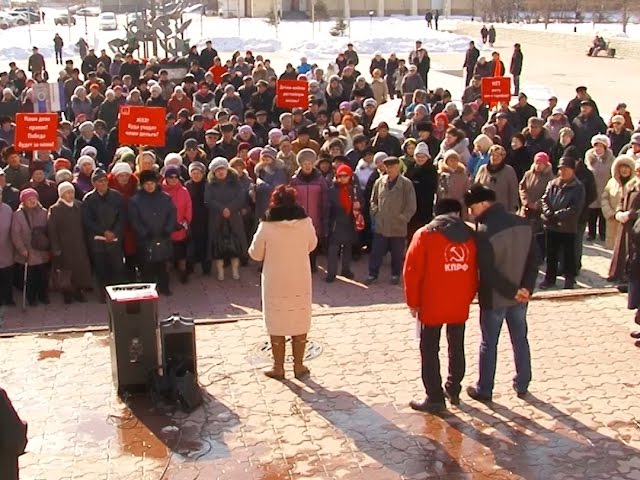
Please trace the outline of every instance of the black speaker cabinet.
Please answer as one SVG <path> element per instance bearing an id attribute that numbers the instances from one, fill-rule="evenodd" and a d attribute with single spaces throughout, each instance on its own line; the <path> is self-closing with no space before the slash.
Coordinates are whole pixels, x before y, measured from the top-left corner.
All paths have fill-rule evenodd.
<path id="1" fill-rule="evenodd" d="M 178 377 L 182 377 L 189 371 L 197 381 L 197 360 L 195 330 L 195 325 L 193 319 L 179 316 L 179 314 L 175 313 L 169 317 L 160 321 L 159 329 L 160 333 L 162 357 L 162 365 L 165 375 L 172 374 Z"/>
<path id="2" fill-rule="evenodd" d="M 160 358 L 158 346 L 158 318 L 157 309 L 158 297 L 155 284 L 127 284 L 107 287 L 108 299 L 109 325 L 111 359 L 113 380 L 119 394 L 148 392 L 150 384 L 150 379 L 153 373 L 158 371 L 160 364 Z"/>

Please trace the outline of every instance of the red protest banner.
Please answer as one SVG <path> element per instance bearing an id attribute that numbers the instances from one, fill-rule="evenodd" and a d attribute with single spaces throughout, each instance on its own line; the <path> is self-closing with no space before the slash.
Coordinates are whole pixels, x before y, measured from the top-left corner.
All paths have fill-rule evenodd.
<path id="1" fill-rule="evenodd" d="M 291 109 L 299 107 L 306 110 L 309 105 L 309 89 L 308 82 L 303 80 L 277 80 L 276 97 L 276 101 L 277 107 L 285 109 Z"/>
<path id="2" fill-rule="evenodd" d="M 15 146 L 18 151 L 56 150 L 57 142 L 57 137 L 58 117 L 56 113 L 16 113 Z"/>
<path id="3" fill-rule="evenodd" d="M 166 142 L 166 108 L 158 107 L 130 106 L 125 105 L 120 108 L 118 124 L 118 135 L 119 143 L 126 145 L 137 145 L 164 146 Z"/>
<path id="4" fill-rule="evenodd" d="M 482 101 L 486 104 L 493 105 L 499 102 L 510 102 L 511 98 L 511 81 L 510 77 L 486 77 L 482 79 L 481 90 Z"/>

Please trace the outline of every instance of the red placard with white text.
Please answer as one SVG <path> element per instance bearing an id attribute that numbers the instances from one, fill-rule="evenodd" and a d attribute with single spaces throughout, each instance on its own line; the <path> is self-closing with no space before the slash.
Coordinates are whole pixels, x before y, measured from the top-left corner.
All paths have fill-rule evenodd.
<path id="1" fill-rule="evenodd" d="M 125 105 L 120 108 L 118 127 L 118 135 L 119 143 L 126 145 L 137 145 L 164 146 L 166 142 L 166 108 L 158 107 L 130 106 Z"/>
<path id="2" fill-rule="evenodd" d="M 15 148 L 20 151 L 56 150 L 58 130 L 58 117 L 56 113 L 17 113 L 16 118 L 15 141 Z"/>
<path id="3" fill-rule="evenodd" d="M 482 79 L 481 89 L 482 101 L 486 104 L 493 105 L 499 102 L 510 102 L 511 98 L 511 81 L 510 77 L 486 77 Z"/>
<path id="4" fill-rule="evenodd" d="M 291 109 L 300 107 L 306 110 L 309 105 L 309 86 L 307 81 L 301 80 L 278 80 L 276 90 L 276 101 L 277 107 L 290 110 Z"/>

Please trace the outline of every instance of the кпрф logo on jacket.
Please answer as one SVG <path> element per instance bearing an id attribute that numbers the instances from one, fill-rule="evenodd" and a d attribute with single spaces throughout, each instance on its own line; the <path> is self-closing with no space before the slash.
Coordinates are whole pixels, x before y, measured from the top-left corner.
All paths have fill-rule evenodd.
<path id="1" fill-rule="evenodd" d="M 468 271 L 469 267 L 468 261 L 470 255 L 468 245 L 461 243 L 449 243 L 444 250 L 445 261 L 444 266 L 444 272 Z"/>

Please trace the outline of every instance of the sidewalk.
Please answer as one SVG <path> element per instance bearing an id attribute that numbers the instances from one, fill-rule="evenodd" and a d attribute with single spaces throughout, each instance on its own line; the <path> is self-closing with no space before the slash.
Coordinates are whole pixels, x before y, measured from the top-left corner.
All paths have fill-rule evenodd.
<path id="1" fill-rule="evenodd" d="M 260 278 L 255 264 L 241 269 L 241 281 L 235 282 L 229 278 L 221 283 L 213 277 L 204 277 L 198 273 L 192 276 L 189 285 L 180 285 L 175 277 L 172 282 L 173 297 L 160 297 L 159 314 L 163 319 L 175 312 L 206 322 L 261 317 Z M 389 285 L 389 258 L 386 259 L 379 282 L 368 288 L 361 283 L 367 277 L 367 255 L 354 264 L 355 282 L 339 277 L 335 283 L 327 284 L 323 281 L 325 260 L 320 260 L 320 272 L 314 276 L 314 313 L 324 315 L 356 310 L 380 311 L 403 302 L 402 287 Z M 108 321 L 106 306 L 97 303 L 94 295 L 89 296 L 91 302 L 84 304 L 63 305 L 60 294 L 52 293 L 50 305 L 29 308 L 23 313 L 19 306 L 0 311 L 0 335 L 24 332 L 46 332 L 67 329 L 106 328 Z M 602 247 L 602 242 L 585 243 L 585 257 L 583 272 L 578 278 L 578 287 L 583 288 L 603 288 L 610 285 L 606 281 L 611 254 Z M 21 299 L 17 291 L 14 296 L 18 303 Z M 540 273 L 539 281 L 544 277 Z"/>
<path id="2" fill-rule="evenodd" d="M 463 404 L 440 417 L 413 412 L 408 406 L 409 400 L 422 397 L 414 322 L 403 308 L 370 313 L 355 306 L 351 312 L 314 318 L 310 339 L 322 348 L 320 355 L 308 362 L 313 377 L 304 384 L 290 378 L 282 383 L 265 378 L 259 370 L 268 364 L 261 350 L 267 337 L 261 320 L 197 327 L 199 379 L 206 392 L 205 405 L 190 415 L 154 410 L 147 400 L 130 400 L 131 410 L 117 399 L 112 388 L 108 339 L 104 334 L 18 336 L 1 340 L 0 377 L 22 417 L 30 423 L 28 453 L 21 458 L 22 478 L 28 480 L 196 480 L 230 480 L 333 479 L 363 480 L 422 479 L 640 479 L 639 388 L 635 366 L 638 352 L 628 335 L 631 315 L 625 309 L 624 295 L 559 302 L 537 301 L 530 305 L 529 322 L 534 376 L 529 399 L 519 400 L 511 390 L 512 360 L 507 332 L 503 332 L 493 406 L 484 406 L 463 396 Z M 467 373 L 465 387 L 477 378 L 478 313 L 474 306 L 467 328 Z"/>

